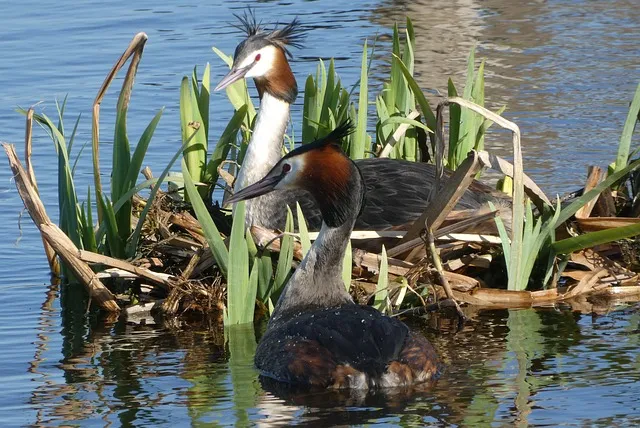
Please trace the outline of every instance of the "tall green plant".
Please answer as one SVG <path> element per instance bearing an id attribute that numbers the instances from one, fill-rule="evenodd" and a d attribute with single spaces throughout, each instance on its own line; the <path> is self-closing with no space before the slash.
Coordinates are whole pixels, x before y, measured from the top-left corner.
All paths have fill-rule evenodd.
<path id="1" fill-rule="evenodd" d="M 235 207 L 233 215 L 233 223 L 229 246 L 229 268 L 227 280 L 227 308 L 224 321 L 226 325 L 249 323 L 253 320 L 259 270 L 259 265 L 254 262 L 253 267 L 249 269 L 249 250 L 247 242 L 252 240 L 250 233 L 244 229 L 245 207 L 245 202 L 238 202 Z"/>
<path id="2" fill-rule="evenodd" d="M 411 76 L 414 72 L 415 35 L 411 20 L 407 18 L 404 36 L 404 43 L 400 38 L 400 32 L 396 23 L 393 30 L 391 66 L 389 78 L 383 85 L 383 89 L 376 102 L 376 111 L 378 116 L 377 131 L 376 137 L 378 145 L 383 146 L 390 141 L 392 135 L 403 122 L 411 126 L 406 132 L 402 134 L 389 153 L 389 157 L 414 161 L 418 160 L 418 132 L 417 127 L 427 130 L 435 125 L 435 117 L 431 124 L 432 115 L 430 109 L 423 111 L 427 127 L 418 121 L 407 120 L 407 116 L 412 112 L 416 111 L 416 99 L 401 69 L 406 69 Z"/>
<path id="3" fill-rule="evenodd" d="M 125 251 L 127 242 L 132 232 L 131 205 L 130 197 L 117 212 L 113 211 L 111 203 L 117 201 L 135 187 L 137 179 L 140 173 L 145 156 L 153 135 L 163 113 L 163 108 L 156 114 L 140 137 L 135 149 L 132 154 L 127 133 L 127 123 L 128 101 L 125 91 L 121 91 L 117 105 L 112 162 L 111 183 L 111 202 L 104 196 L 98 203 L 112 212 L 107 216 L 113 220 L 108 220 L 110 229 L 115 233 L 108 235 L 107 242 L 111 255 L 120 258 L 125 258 L 133 256 L 136 249 L 132 248 L 130 252 Z M 110 222 L 115 219 L 115 223 Z"/>
<path id="4" fill-rule="evenodd" d="M 456 169 L 467 156 L 468 152 L 472 150 L 484 150 L 484 137 L 487 129 L 494 123 L 469 109 L 461 109 L 459 105 L 451 103 L 449 107 L 450 116 L 449 135 L 449 146 L 447 164 L 450 169 Z M 467 74 L 464 91 L 463 98 L 483 107 L 485 98 L 484 89 L 484 59 L 481 63 L 477 71 L 475 71 L 475 46 L 469 54 L 467 66 Z M 448 97 L 458 97 L 458 92 L 453 82 L 450 78 L 448 84 Z M 501 115 L 507 106 L 503 106 L 495 114 Z"/>
<path id="5" fill-rule="evenodd" d="M 329 133 L 334 127 L 348 116 L 350 104 L 350 93 L 343 87 L 335 69 L 334 59 L 330 59 L 328 71 L 324 62 L 321 58 L 317 67 L 315 78 L 309 74 L 305 83 L 305 90 L 303 104 L 302 137 L 302 143 L 308 143 Z"/>
<path id="6" fill-rule="evenodd" d="M 67 100 L 66 96 L 61 107 L 56 101 L 58 116 L 57 126 L 46 114 L 34 114 L 34 118 L 45 130 L 53 142 L 57 154 L 58 172 L 57 178 L 58 186 L 58 198 L 59 220 L 60 227 L 78 248 L 84 248 L 84 242 L 93 241 L 90 236 L 86 235 L 90 229 L 93 234 L 87 213 L 91 211 L 91 204 L 89 200 L 84 208 L 80 205 L 77 193 L 75 188 L 73 168 L 70 161 L 72 148 L 80 118 L 80 115 L 76 121 L 72 132 L 67 141 L 64 124 L 64 112 Z M 26 115 L 27 111 L 23 109 L 18 109 L 19 112 Z"/>
<path id="7" fill-rule="evenodd" d="M 628 163 L 632 136 L 636 126 L 637 121 L 640 116 L 640 82 L 636 89 L 623 129 L 619 144 L 614 170 L 616 172 L 622 170 Z"/>
<path id="8" fill-rule="evenodd" d="M 203 183 L 208 181 L 206 164 L 207 165 L 208 136 L 209 118 L 210 68 L 207 63 L 202 79 L 202 84 L 198 86 L 197 73 L 195 67 L 190 81 L 188 77 L 183 77 L 180 88 L 180 113 L 182 136 L 183 143 L 189 141 L 184 153 L 187 168 L 192 178 L 198 182 Z M 206 197 L 208 189 L 203 186 L 198 189 L 202 197 Z"/>

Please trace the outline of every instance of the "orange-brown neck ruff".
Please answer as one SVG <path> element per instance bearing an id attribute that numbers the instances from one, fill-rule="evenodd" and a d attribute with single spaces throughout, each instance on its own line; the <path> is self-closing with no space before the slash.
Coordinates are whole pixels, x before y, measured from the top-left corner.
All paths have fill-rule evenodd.
<path id="1" fill-rule="evenodd" d="M 353 162 L 343 154 L 340 147 L 336 144 L 329 144 L 309 151 L 305 155 L 305 165 L 304 172 L 300 180 L 300 185 L 312 194 L 321 211 L 324 222 L 331 227 L 337 227 L 349 220 L 355 220 L 362 204 L 362 188 L 359 178 L 359 172 Z"/>
<path id="2" fill-rule="evenodd" d="M 298 94 L 297 83 L 285 55 L 285 52 L 278 48 L 273 66 L 267 75 L 260 77 L 254 78 L 255 83 L 260 97 L 266 92 L 277 98 L 282 100 L 290 104 L 293 104 Z"/>

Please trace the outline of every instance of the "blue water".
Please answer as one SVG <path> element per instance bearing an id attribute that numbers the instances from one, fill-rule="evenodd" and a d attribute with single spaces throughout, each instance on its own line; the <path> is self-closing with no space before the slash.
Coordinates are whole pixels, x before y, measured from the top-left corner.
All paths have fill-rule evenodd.
<path id="1" fill-rule="evenodd" d="M 275 396 L 263 390 L 251 364 L 255 335 L 244 330 L 224 333 L 209 325 L 172 323 L 138 326 L 84 315 L 85 304 L 75 292 L 51 286 L 40 238 L 27 215 L 18 224 L 22 205 L 7 167 L 0 168 L 0 324 L 0 425 L 122 424 L 149 425 L 177 423 L 234 425 L 292 423 L 320 425 L 382 423 L 407 426 L 426 424 L 564 424 L 627 425 L 640 422 L 637 306 L 603 306 L 599 315 L 586 315 L 567 307 L 538 311 L 480 312 L 462 332 L 453 333 L 446 319 L 425 320 L 417 325 L 434 342 L 449 369 L 433 389 L 406 396 L 385 397 Z M 164 105 L 165 110 L 145 163 L 159 172 L 180 144 L 178 98 L 180 78 L 210 61 L 213 83 L 224 75 L 226 68 L 211 50 L 213 45 L 230 54 L 241 36 L 231 15 L 250 3 L 265 22 L 285 22 L 297 16 L 310 27 L 305 48 L 294 51 L 293 67 L 301 87 L 305 76 L 315 71 L 318 57 L 335 57 L 339 74 L 347 86 L 358 80 L 362 41 L 378 36 L 377 52 L 386 57 L 391 24 L 409 14 L 413 19 L 417 34 L 416 73 L 434 106 L 450 75 L 462 86 L 467 53 L 475 43 L 478 58 L 486 58 L 486 97 L 491 109 L 507 104 L 506 117 L 516 121 L 522 129 L 526 171 L 550 194 L 581 187 L 587 165 L 612 162 L 630 99 L 640 78 L 640 10 L 634 0 L 517 2 L 373 1 L 345 2 L 326 1 L 192 2 L 164 5 L 149 1 L 66 1 L 49 4 L 30 0 L 2 5 L 0 20 L 0 140 L 15 143 L 22 154 L 24 120 L 13 109 L 41 102 L 39 109 L 54 118 L 56 100 L 68 95 L 67 128 L 79 113 L 83 113 L 75 151 L 90 140 L 90 106 L 106 74 L 136 32 L 145 31 L 149 37 L 136 80 L 129 116 L 130 140 L 135 141 L 154 114 Z M 57 218 L 56 171 L 53 145 L 41 130 L 35 129 L 33 158 L 40 190 L 51 217 Z M 102 140 L 103 181 L 107 181 L 115 97 L 123 78 L 119 76 L 102 104 Z M 218 135 L 233 111 L 222 93 L 212 95 L 212 135 Z M 84 150 L 75 176 L 79 189 L 91 184 L 90 149 Z M 498 132 L 487 138 L 487 146 L 496 153 L 509 157 L 509 136 Z M 387 71 L 383 61 L 375 61 L 372 85 L 376 87 Z M 300 124 L 300 104 L 295 105 L 292 123 Z"/>

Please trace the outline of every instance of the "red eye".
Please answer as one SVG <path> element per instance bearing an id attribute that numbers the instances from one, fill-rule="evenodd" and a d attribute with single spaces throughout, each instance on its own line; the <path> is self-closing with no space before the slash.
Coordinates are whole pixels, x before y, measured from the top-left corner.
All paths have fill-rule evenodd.
<path id="1" fill-rule="evenodd" d="M 261 57 L 261 54 L 258 53 L 255 57 L 255 62 L 259 61 Z"/>
<path id="2" fill-rule="evenodd" d="M 283 173 L 287 173 L 291 170 L 291 166 L 292 165 L 284 163 L 286 164 L 283 164 L 282 171 Z"/>

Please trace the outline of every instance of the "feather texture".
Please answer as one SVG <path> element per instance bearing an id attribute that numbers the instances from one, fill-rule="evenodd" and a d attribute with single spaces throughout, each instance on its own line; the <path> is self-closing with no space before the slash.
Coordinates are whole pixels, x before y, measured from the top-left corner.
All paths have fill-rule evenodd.
<path id="1" fill-rule="evenodd" d="M 372 158 L 354 161 L 362 175 L 366 189 L 365 202 L 360 215 L 356 221 L 355 230 L 383 230 L 401 226 L 416 220 L 427 208 L 427 199 L 435 181 L 435 165 L 382 158 Z M 275 229 L 283 229 L 286 218 L 286 204 L 295 209 L 295 202 L 299 201 L 310 230 L 319 230 L 322 223 L 322 217 L 311 194 L 302 190 L 274 192 L 260 200 L 260 206 L 254 208 L 266 214 L 260 216 L 264 227 Z M 472 209 L 476 210 L 486 207 L 486 202 L 491 201 L 500 206 L 508 204 L 508 197 L 499 193 L 481 182 L 475 180 L 457 204 L 456 209 Z M 445 185 L 448 174 L 440 182 Z M 330 164 L 322 166 L 330 169 Z M 508 216 L 509 212 L 503 213 Z M 504 223 L 510 224 L 508 220 Z"/>

